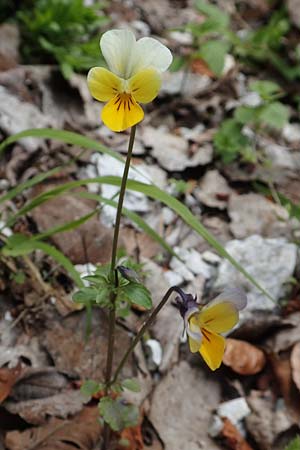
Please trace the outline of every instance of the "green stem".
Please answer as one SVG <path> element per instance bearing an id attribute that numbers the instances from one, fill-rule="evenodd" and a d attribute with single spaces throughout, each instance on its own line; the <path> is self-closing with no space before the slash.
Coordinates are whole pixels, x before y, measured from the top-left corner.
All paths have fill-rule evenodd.
<path id="1" fill-rule="evenodd" d="M 116 288 L 118 284 L 118 278 L 115 270 L 117 255 L 117 251 L 119 234 L 123 203 L 126 190 L 126 186 L 128 177 L 136 130 L 136 126 L 132 126 L 131 130 L 127 155 L 121 184 L 117 209 L 116 216 L 116 221 L 114 229 L 111 260 L 110 271 L 110 277 L 114 282 Z M 111 306 L 109 313 L 108 338 L 108 342 L 105 377 L 105 395 L 108 394 L 112 372 L 115 335 L 116 307 L 116 294 L 112 294 L 110 298 Z M 103 433 L 103 450 L 108 450 L 110 435 L 110 430 L 107 424 L 105 422 Z"/>
<path id="2" fill-rule="evenodd" d="M 121 371 L 128 358 L 148 328 L 151 326 L 157 315 L 166 303 L 173 292 L 181 293 L 182 292 L 179 287 L 174 286 L 169 289 L 164 296 L 161 301 L 151 313 L 148 317 L 144 322 L 142 326 L 125 353 L 116 370 L 113 379 L 110 384 L 114 384 L 116 382 Z"/>

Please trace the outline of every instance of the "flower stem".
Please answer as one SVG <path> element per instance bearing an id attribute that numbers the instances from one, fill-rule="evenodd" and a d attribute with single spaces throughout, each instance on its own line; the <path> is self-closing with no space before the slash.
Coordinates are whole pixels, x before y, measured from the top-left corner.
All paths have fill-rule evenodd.
<path id="1" fill-rule="evenodd" d="M 130 164 L 133 148 L 136 130 L 136 126 L 132 126 L 131 130 L 126 160 L 123 173 L 119 196 L 114 230 L 111 259 L 110 272 L 110 277 L 114 282 L 114 283 L 117 288 L 118 282 L 117 271 L 115 271 L 119 235 L 122 210 Z M 112 372 L 113 358 L 115 335 L 116 305 L 116 294 L 112 294 L 110 298 L 111 306 L 109 313 L 108 338 L 108 342 L 105 377 L 105 395 L 108 394 Z M 110 435 L 110 430 L 107 424 L 105 422 L 103 433 L 103 443 L 102 450 L 108 450 Z"/>
<path id="2" fill-rule="evenodd" d="M 181 289 L 176 286 L 172 286 L 174 287 L 170 287 L 160 302 L 156 307 L 146 319 L 143 324 L 139 331 L 128 348 L 122 359 L 119 364 L 116 370 L 113 378 L 110 384 L 114 384 L 116 382 L 121 371 L 128 358 L 148 328 L 151 326 L 157 315 L 166 303 L 173 292 L 177 292 L 181 295 Z"/>

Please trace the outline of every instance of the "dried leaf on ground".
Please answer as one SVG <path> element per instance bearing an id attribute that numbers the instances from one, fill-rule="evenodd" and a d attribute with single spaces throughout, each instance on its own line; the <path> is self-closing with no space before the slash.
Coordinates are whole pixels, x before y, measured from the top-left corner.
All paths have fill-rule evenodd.
<path id="1" fill-rule="evenodd" d="M 233 450 L 253 450 L 253 448 L 249 445 L 241 434 L 235 426 L 231 423 L 229 419 L 226 418 L 222 421 L 224 421 L 224 426 L 222 430 L 220 435 L 224 440 L 228 449 Z"/>
<path id="2" fill-rule="evenodd" d="M 120 435 L 120 440 L 123 440 L 129 444 L 125 446 L 126 450 L 143 450 L 144 448 L 143 438 L 141 429 L 141 425 L 137 425 L 139 426 L 127 428 L 122 431 Z M 116 449 L 119 450 L 124 450 L 124 446 L 125 445 L 121 445 Z"/>
<path id="3" fill-rule="evenodd" d="M 86 315 L 84 311 L 76 312 L 71 315 L 54 322 L 50 322 L 49 327 L 41 337 L 44 346 L 51 356 L 57 370 L 68 373 L 72 373 L 78 376 L 82 379 L 103 379 L 106 357 L 108 324 L 108 320 L 104 311 L 98 308 L 94 308 L 92 316 L 91 331 L 90 337 L 86 341 Z M 129 344 L 130 340 L 128 333 L 118 326 L 116 329 L 115 346 L 114 368 L 123 355 Z M 124 376 L 130 378 L 134 375 L 130 360 L 124 369 Z"/>
<path id="4" fill-rule="evenodd" d="M 290 362 L 291 362 L 292 374 L 293 380 L 300 392 L 300 342 L 298 342 L 293 348 L 291 353 L 291 357 Z"/>
<path id="5" fill-rule="evenodd" d="M 21 401 L 33 399 L 44 398 L 57 394 L 67 388 L 69 382 L 66 376 L 58 372 L 55 368 L 50 367 L 48 368 L 42 368 L 34 369 L 32 368 L 24 369 L 22 374 L 18 379 L 13 388 L 10 397 L 17 401 Z"/>
<path id="6" fill-rule="evenodd" d="M 261 371 L 265 365 L 266 359 L 263 351 L 259 349 L 253 345 L 247 342 L 235 339 L 228 338 L 226 341 L 226 346 L 225 353 L 223 357 L 223 363 L 228 366 L 234 371 L 242 375 L 253 375 Z"/>
<path id="7" fill-rule="evenodd" d="M 39 425 L 45 423 L 49 417 L 53 417 L 66 418 L 79 412 L 87 401 L 87 397 L 78 390 L 70 390 L 65 390 L 58 394 L 49 397 L 15 402 L 11 400 L 7 400 L 3 405 L 10 413 L 19 415 L 21 417 L 27 422 L 35 425 Z"/>
<path id="8" fill-rule="evenodd" d="M 18 365 L 14 368 L 0 368 L 0 404 L 9 396 L 14 385 L 18 379 L 21 373 L 22 369 L 21 370 L 21 365 Z"/>
<path id="9" fill-rule="evenodd" d="M 98 442 L 100 442 L 101 434 L 101 427 L 99 421 L 99 411 L 96 406 L 95 408 L 86 408 L 77 416 L 70 420 L 51 419 L 48 424 L 41 427 L 28 429 L 22 432 L 14 431 L 7 433 L 5 443 L 8 450 L 31 450 L 35 449 L 44 450 L 74 450 L 74 448 L 79 448 L 82 450 L 93 450 Z"/>
<path id="10" fill-rule="evenodd" d="M 83 264 L 88 262 L 95 263 L 104 263 L 108 261 L 110 256 L 112 243 L 112 231 L 101 224 L 96 214 L 76 229 L 66 232 L 55 234 L 51 238 L 58 248 L 63 252 L 65 256 L 69 257 L 74 264 Z M 96 202 L 78 197 L 70 194 L 66 194 L 55 198 L 48 201 L 34 209 L 32 214 L 34 219 L 38 226 L 40 232 L 44 232 L 50 228 L 70 222 L 90 213 L 96 208 Z M 59 186 L 59 183 L 50 183 L 34 189 L 34 196 L 42 193 Z"/>

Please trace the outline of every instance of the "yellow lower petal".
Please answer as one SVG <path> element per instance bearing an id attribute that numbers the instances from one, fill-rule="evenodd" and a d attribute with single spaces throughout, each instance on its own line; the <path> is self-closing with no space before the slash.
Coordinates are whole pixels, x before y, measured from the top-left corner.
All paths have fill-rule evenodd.
<path id="1" fill-rule="evenodd" d="M 191 352 L 194 353 L 198 352 L 200 350 L 201 342 L 197 341 L 193 339 L 189 336 L 188 337 L 189 347 Z"/>
<path id="2" fill-rule="evenodd" d="M 96 99 L 100 101 L 108 101 L 114 97 L 118 93 L 123 90 L 123 81 L 117 76 L 108 70 L 104 68 L 100 67 L 95 67 L 90 70 L 88 74 L 87 79 L 88 86 L 92 96 Z"/>
<path id="3" fill-rule="evenodd" d="M 198 315 L 198 319 L 200 328 L 204 327 L 209 330 L 216 333 L 223 333 L 231 330 L 234 326 L 238 322 L 239 316 L 238 312 L 235 306 L 231 303 L 226 301 L 214 305 L 205 307 Z"/>
<path id="4" fill-rule="evenodd" d="M 225 339 L 221 336 L 217 334 L 213 333 L 206 329 L 201 329 L 202 335 L 203 333 L 203 338 L 201 346 L 199 351 L 206 363 L 209 367 L 213 371 L 220 367 L 223 358 L 225 347 Z"/>
<path id="5" fill-rule="evenodd" d="M 132 94 L 136 101 L 143 103 L 147 103 L 152 101 L 157 95 L 161 85 L 161 78 L 159 74 L 156 70 L 152 69 L 145 69 L 140 71 L 128 80 L 128 91 Z"/>
<path id="6" fill-rule="evenodd" d="M 101 114 L 101 118 L 105 125 L 113 131 L 119 132 L 131 127 L 139 122 L 143 119 L 144 115 L 143 109 L 140 107 L 131 95 L 126 93 L 121 93 L 123 94 L 118 94 L 105 105 L 103 109 Z"/>

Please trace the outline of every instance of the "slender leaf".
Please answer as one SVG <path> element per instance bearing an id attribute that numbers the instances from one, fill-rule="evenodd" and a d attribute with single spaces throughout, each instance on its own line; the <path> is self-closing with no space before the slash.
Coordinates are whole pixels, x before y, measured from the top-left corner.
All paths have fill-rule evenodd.
<path id="1" fill-rule="evenodd" d="M 167 242 L 136 213 L 127 209 L 128 208 L 122 208 L 123 215 L 127 217 L 144 231 L 150 237 L 154 240 L 163 248 L 170 254 L 181 260 L 181 259 Z M 97 200 L 113 207 L 117 208 L 117 202 L 106 198 L 100 195 L 84 192 L 80 192 L 79 195 L 88 198 L 92 199 Z"/>
<path id="2" fill-rule="evenodd" d="M 31 239 L 36 240 L 41 240 L 59 233 L 66 232 L 70 231 L 77 228 L 86 222 L 98 212 L 98 208 L 95 208 L 94 210 L 78 219 L 71 221 L 68 222 L 62 225 L 59 225 L 51 228 L 42 233 L 40 233 L 36 235 Z"/>
<path id="3" fill-rule="evenodd" d="M 166 205 L 174 211 L 182 218 L 182 220 L 206 240 L 221 256 L 225 258 L 267 297 L 273 301 L 275 300 L 270 295 L 225 249 L 213 236 L 199 221 L 184 204 L 166 192 L 163 191 L 158 187 L 133 180 L 128 180 L 127 185 L 127 189 L 142 193 L 151 198 L 159 201 Z M 60 186 L 60 194 L 73 188 L 84 185 L 97 182 L 117 186 L 121 186 L 121 178 L 116 176 L 104 176 L 102 177 L 98 177 L 73 181 Z M 36 200 L 39 204 L 51 197 L 56 189 L 45 193 L 33 200 L 33 204 Z M 26 207 L 27 211 L 33 208 L 32 204 Z"/>
<path id="4" fill-rule="evenodd" d="M 12 199 L 21 193 L 26 189 L 28 189 L 41 182 L 57 173 L 61 170 L 61 167 L 57 167 L 55 168 L 43 173 L 41 173 L 26 181 L 18 185 L 12 189 L 7 192 L 6 194 L 1 197 L 0 198 L 0 204 L 8 200 Z M 2 143 L 0 146 L 1 147 Z"/>
<path id="5" fill-rule="evenodd" d="M 36 129 L 29 129 L 18 133 L 9 137 L 3 141 L 0 145 L 0 154 L 4 151 L 7 146 L 21 139 L 28 137 L 33 137 L 58 140 L 66 143 L 75 145 L 79 146 L 83 148 L 89 149 L 103 153 L 107 154 L 120 161 L 123 161 L 123 158 L 117 153 L 104 146 L 98 142 L 94 140 L 73 132 L 63 130 L 47 128 L 40 128 Z"/>
<path id="6" fill-rule="evenodd" d="M 64 267 L 69 274 L 73 279 L 77 286 L 81 288 L 85 286 L 81 279 L 79 274 L 73 265 L 71 261 L 56 248 L 46 243 L 29 239 L 24 236 L 20 235 L 15 235 L 10 237 L 6 246 L 4 246 L 2 250 L 3 254 L 13 256 L 20 256 L 28 254 L 36 250 L 40 250 L 50 256 L 58 263 Z"/>

